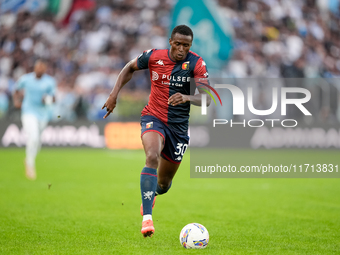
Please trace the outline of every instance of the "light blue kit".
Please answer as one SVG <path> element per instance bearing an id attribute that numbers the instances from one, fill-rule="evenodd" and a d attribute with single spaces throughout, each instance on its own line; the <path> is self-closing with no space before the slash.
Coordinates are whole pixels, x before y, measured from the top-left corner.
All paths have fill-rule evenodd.
<path id="1" fill-rule="evenodd" d="M 47 121 L 49 120 L 52 111 L 50 106 L 44 105 L 42 101 L 44 96 L 48 95 L 53 96 L 55 95 L 56 87 L 56 82 L 54 78 L 46 74 L 44 74 L 41 78 L 37 78 L 34 72 L 23 75 L 19 80 L 16 85 L 16 90 L 23 90 L 24 94 L 24 98 L 22 106 L 22 114 L 32 114 L 36 116 L 38 120 Z"/>

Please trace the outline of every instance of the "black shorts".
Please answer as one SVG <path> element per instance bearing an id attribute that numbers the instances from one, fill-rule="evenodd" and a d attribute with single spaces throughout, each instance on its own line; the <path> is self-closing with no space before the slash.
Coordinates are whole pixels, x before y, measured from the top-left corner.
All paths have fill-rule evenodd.
<path id="1" fill-rule="evenodd" d="M 157 118 L 153 116 L 149 115 L 141 116 L 141 136 L 148 132 L 154 132 L 158 133 L 163 137 L 164 143 L 164 147 L 160 155 L 165 159 L 171 162 L 176 164 L 180 164 L 182 160 L 184 154 L 187 149 L 189 140 L 189 136 L 185 134 L 180 134 L 172 130 L 165 124 Z"/>

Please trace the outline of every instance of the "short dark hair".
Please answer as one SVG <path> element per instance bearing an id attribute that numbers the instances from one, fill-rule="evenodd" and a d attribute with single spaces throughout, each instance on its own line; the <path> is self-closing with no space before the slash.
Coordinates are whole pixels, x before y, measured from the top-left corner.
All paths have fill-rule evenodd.
<path id="1" fill-rule="evenodd" d="M 171 35 L 171 39 L 173 39 L 174 35 L 177 33 L 178 33 L 182 35 L 191 36 L 193 41 L 193 32 L 190 27 L 189 27 L 185 25 L 179 25 L 175 27 L 172 31 Z"/>

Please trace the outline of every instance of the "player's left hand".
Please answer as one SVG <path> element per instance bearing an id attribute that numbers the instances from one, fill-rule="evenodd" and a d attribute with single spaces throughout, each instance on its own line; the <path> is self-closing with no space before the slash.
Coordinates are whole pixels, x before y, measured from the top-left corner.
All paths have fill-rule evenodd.
<path id="1" fill-rule="evenodd" d="M 174 106 L 185 103 L 189 101 L 190 101 L 190 99 L 189 95 L 184 95 L 178 92 L 177 92 L 168 99 L 168 104 Z"/>

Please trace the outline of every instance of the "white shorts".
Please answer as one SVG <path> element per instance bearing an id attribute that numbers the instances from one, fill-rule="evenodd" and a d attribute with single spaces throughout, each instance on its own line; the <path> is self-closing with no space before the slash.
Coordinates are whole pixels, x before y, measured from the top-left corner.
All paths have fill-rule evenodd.
<path id="1" fill-rule="evenodd" d="M 21 117 L 23 128 L 25 132 L 27 137 L 27 141 L 32 140 L 40 140 L 40 137 L 48 122 L 45 120 L 39 120 L 35 115 L 31 114 L 23 114 Z"/>

